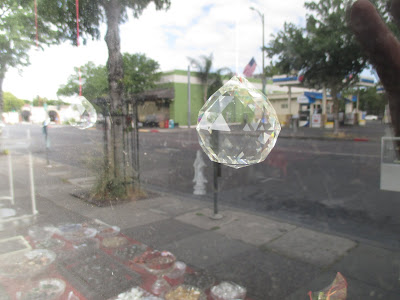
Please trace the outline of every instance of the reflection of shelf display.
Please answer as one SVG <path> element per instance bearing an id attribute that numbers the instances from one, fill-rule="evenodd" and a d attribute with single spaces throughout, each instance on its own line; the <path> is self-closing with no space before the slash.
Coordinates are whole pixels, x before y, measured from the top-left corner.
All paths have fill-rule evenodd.
<path id="1" fill-rule="evenodd" d="M 176 260 L 175 256 L 171 253 L 167 251 L 151 251 L 153 252 L 148 252 L 144 254 L 144 262 L 146 267 L 149 272 L 158 274 L 159 273 L 168 273 L 172 268 Z"/>
<path id="2" fill-rule="evenodd" d="M 219 285 L 215 286 L 211 289 L 211 293 L 212 299 L 217 300 L 232 300 L 230 299 L 240 300 L 245 299 L 246 295 L 246 288 L 243 287 L 235 283 L 231 282 L 221 282 Z"/>
<path id="3" fill-rule="evenodd" d="M 161 298 L 154 296 L 151 295 L 151 294 L 144 290 L 139 287 L 135 287 L 131 289 L 130 290 L 120 294 L 115 298 L 112 300 L 162 300 Z"/>
<path id="4" fill-rule="evenodd" d="M 28 242 L 24 237 L 20 236 L 16 236 L 14 237 L 9 238 L 1 240 L 0 241 L 0 257 L 4 257 L 9 255 L 13 255 L 19 253 L 27 252 L 31 250 L 31 247 Z"/>
<path id="5" fill-rule="evenodd" d="M 65 242 L 59 239 L 52 238 L 48 240 L 44 240 L 39 242 L 35 242 L 36 249 L 37 248 L 47 249 L 49 250 L 56 251 L 61 249 L 65 246 Z"/>
<path id="6" fill-rule="evenodd" d="M 119 248 L 127 244 L 128 242 L 128 240 L 124 237 L 118 236 L 114 236 L 116 237 L 108 237 L 103 239 L 102 243 L 101 243 L 103 247 L 108 248 Z"/>
<path id="7" fill-rule="evenodd" d="M 45 271 L 54 261 L 56 257 L 55 253 L 49 250 L 43 249 L 36 249 L 21 255 L 15 255 L 11 257 L 8 257 L 6 261 L 0 263 L 0 276 L 12 278 L 30 278 L 35 276 Z"/>
<path id="8" fill-rule="evenodd" d="M 59 298 L 64 292 L 66 286 L 65 282 L 59 279 L 48 279 L 40 280 L 35 287 L 26 293 L 22 298 L 22 300 L 54 300 Z"/>
<path id="9" fill-rule="evenodd" d="M 142 244 L 133 244 L 123 248 L 120 248 L 114 251 L 113 255 L 119 258 L 124 261 L 130 261 L 142 255 L 146 252 L 148 247 L 146 245 Z"/>
<path id="10" fill-rule="evenodd" d="M 184 275 L 184 284 L 185 284 L 197 287 L 203 290 L 207 290 L 209 288 L 215 283 L 215 279 L 208 271 L 204 270 L 199 270 L 201 271 L 195 271 L 192 273 L 188 273 Z"/>
<path id="11" fill-rule="evenodd" d="M 181 299 L 190 300 L 204 300 L 206 299 L 206 295 L 199 289 L 195 287 L 191 286 L 183 285 L 181 285 L 174 288 L 165 295 L 165 299 L 168 300 L 183 300 Z"/>
<path id="12" fill-rule="evenodd" d="M 65 271 L 65 277 L 84 294 L 87 298 L 96 299 L 110 298 L 115 297 L 118 291 L 127 291 L 130 287 L 140 285 L 141 281 L 140 275 L 130 271 L 108 256 L 99 252 L 90 255 L 84 252 L 80 252 L 75 256 L 65 260 L 62 263 L 62 271 Z"/>
<path id="13" fill-rule="evenodd" d="M 97 219 L 96 219 L 91 222 L 89 222 L 87 227 L 91 227 L 96 229 L 98 233 L 98 236 L 104 238 L 118 235 L 120 232 L 120 228 L 117 226 L 112 226 L 105 223 Z M 87 223 L 83 224 L 86 225 L 86 224 Z"/>

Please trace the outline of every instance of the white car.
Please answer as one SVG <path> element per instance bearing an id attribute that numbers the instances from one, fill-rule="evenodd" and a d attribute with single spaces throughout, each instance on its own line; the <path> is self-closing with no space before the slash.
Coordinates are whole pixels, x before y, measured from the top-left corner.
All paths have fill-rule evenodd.
<path id="1" fill-rule="evenodd" d="M 378 117 L 375 115 L 367 115 L 365 118 L 365 120 L 378 120 Z"/>

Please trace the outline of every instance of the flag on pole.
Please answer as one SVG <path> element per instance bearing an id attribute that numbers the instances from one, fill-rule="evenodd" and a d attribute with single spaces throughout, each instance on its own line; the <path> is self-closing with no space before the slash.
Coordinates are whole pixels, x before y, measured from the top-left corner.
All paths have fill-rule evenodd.
<path id="1" fill-rule="evenodd" d="M 254 56 L 246 66 L 243 72 L 243 74 L 247 77 L 251 77 L 255 70 L 257 65 L 254 59 Z"/>

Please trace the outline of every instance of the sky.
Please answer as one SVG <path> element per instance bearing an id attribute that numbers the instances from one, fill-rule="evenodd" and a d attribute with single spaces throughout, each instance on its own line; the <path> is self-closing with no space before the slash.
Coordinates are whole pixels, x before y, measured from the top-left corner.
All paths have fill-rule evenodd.
<path id="1" fill-rule="evenodd" d="M 303 0 L 287 0 L 283 1 L 269 0 L 171 0 L 171 8 L 167 11 L 156 11 L 154 5 L 150 4 L 138 19 L 131 18 L 124 24 L 120 26 L 122 52 L 135 53 L 144 53 L 148 57 L 159 62 L 161 71 L 170 71 L 176 69 L 187 70 L 189 62 L 188 57 L 197 58 L 202 55 L 208 55 L 212 53 L 214 58 L 213 63 L 214 70 L 223 67 L 228 67 L 233 71 L 241 73 L 253 56 L 258 64 L 255 73 L 260 73 L 262 69 L 262 25 L 260 15 L 249 7 L 255 8 L 265 15 L 265 41 L 266 45 L 271 39 L 271 35 L 276 33 L 283 28 L 284 22 L 291 22 L 297 25 L 304 25 L 306 12 Z M 56 93 L 59 87 L 67 82 L 69 76 L 75 73 L 74 67 L 83 65 L 89 61 L 93 61 L 97 65 L 106 65 L 108 54 L 104 36 L 107 28 L 102 24 L 102 37 L 97 41 L 88 40 L 88 44 L 77 47 L 67 43 L 46 48 L 42 51 L 34 49 L 30 50 L 30 57 L 31 65 L 20 70 L 11 69 L 7 72 L 3 86 L 3 90 L 11 93 L 21 99 L 31 100 L 38 95 L 50 99 L 57 99 Z M 269 65 L 269 58 L 264 63 Z"/>

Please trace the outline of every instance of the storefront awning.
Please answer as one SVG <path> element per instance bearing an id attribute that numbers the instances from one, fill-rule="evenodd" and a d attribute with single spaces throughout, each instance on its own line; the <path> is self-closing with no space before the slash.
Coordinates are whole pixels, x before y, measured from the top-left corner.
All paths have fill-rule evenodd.
<path id="1" fill-rule="evenodd" d="M 166 100 L 170 100 L 170 101 L 174 99 L 175 95 L 174 89 L 168 88 L 164 89 L 159 89 L 146 91 L 142 93 L 135 95 L 134 94 L 134 99 L 138 101 L 149 101 Z"/>

